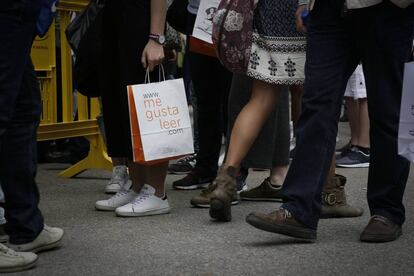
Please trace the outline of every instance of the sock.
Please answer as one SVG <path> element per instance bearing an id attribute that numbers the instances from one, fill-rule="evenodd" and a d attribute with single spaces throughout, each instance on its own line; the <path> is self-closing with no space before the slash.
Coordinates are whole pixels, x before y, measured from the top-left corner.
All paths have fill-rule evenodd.
<path id="1" fill-rule="evenodd" d="M 273 183 L 271 179 L 269 177 L 269 181 L 272 187 L 276 188 L 280 188 L 282 186 L 274 183 Z"/>
<path id="2" fill-rule="evenodd" d="M 359 146 L 356 146 L 358 149 L 359 150 L 363 152 L 364 154 L 369 155 L 370 153 L 370 148 L 363 147 Z"/>

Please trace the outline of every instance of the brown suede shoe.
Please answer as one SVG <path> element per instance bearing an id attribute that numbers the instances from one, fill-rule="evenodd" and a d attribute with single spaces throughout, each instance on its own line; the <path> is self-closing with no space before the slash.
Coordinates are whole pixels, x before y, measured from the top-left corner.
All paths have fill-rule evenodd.
<path id="1" fill-rule="evenodd" d="M 364 209 L 352 206 L 347 203 L 345 191 L 346 178 L 344 176 L 336 174 L 335 177 L 328 179 L 323 187 L 321 198 L 321 211 L 320 218 L 336 218 L 357 217 L 363 215 L 363 210 Z"/>
<path id="2" fill-rule="evenodd" d="M 234 198 L 238 198 L 236 187 L 236 175 L 238 170 L 233 167 L 228 167 L 225 169 L 220 169 L 217 177 L 212 184 L 217 187 L 211 192 L 210 207 L 209 213 L 212 218 L 219 221 L 231 221 L 231 204 Z"/>
<path id="3" fill-rule="evenodd" d="M 268 214 L 257 213 L 253 213 L 249 214 L 246 218 L 246 222 L 255 227 L 262 230 L 301 239 L 315 240 L 317 235 L 315 230 L 311 228 L 305 226 L 297 221 L 290 213 L 290 212 L 282 208 L 278 210 Z"/>
<path id="4" fill-rule="evenodd" d="M 402 232 L 401 226 L 392 222 L 392 221 L 385 217 L 377 215 L 373 215 L 370 220 L 368 224 L 365 228 L 360 237 L 361 242 L 377 242 L 375 243 L 388 242 L 393 241 L 397 239 L 401 236 Z"/>

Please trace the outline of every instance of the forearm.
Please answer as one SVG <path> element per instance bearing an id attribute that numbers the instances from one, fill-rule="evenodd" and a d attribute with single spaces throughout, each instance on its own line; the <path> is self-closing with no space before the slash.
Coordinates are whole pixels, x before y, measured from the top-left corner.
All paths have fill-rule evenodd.
<path id="1" fill-rule="evenodd" d="M 165 23 L 166 19 L 166 15 L 167 5 L 166 0 L 151 0 L 151 19 L 150 32 L 153 34 L 164 34 Z"/>

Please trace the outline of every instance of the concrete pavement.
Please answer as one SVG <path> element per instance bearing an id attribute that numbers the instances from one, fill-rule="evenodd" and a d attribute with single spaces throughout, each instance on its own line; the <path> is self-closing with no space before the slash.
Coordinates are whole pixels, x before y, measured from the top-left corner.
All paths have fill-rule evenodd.
<path id="1" fill-rule="evenodd" d="M 190 208 L 189 200 L 200 191 L 173 191 L 170 183 L 179 177 L 170 175 L 167 180 L 168 194 L 172 211 L 169 215 L 138 218 L 118 218 L 111 212 L 99 212 L 94 210 L 94 204 L 96 200 L 105 198 L 103 191 L 110 174 L 102 171 L 88 171 L 73 179 L 62 179 L 57 177 L 58 172 L 68 166 L 60 164 L 44 164 L 39 167 L 38 182 L 41 192 L 41 207 L 48 225 L 63 227 L 66 231 L 63 248 L 57 250 L 40 254 L 40 261 L 36 268 L 17 275 L 235 275 L 414 275 L 414 175 L 410 175 L 405 196 L 407 220 L 403 228 L 403 235 L 397 242 L 382 244 L 365 244 L 358 241 L 359 235 L 369 219 L 369 213 L 365 197 L 367 169 L 339 169 L 338 172 L 348 177 L 347 191 L 350 203 L 363 207 L 366 211 L 362 218 L 321 220 L 316 243 L 307 243 L 286 237 L 257 230 L 245 223 L 245 216 L 252 211 L 270 211 L 278 207 L 278 203 L 265 203 L 245 202 L 233 207 L 233 221 L 229 223 L 217 223 L 210 221 L 207 209 Z M 267 172 L 252 172 L 248 179 L 249 186 L 258 185 L 266 176 Z M 342 124 L 340 130 L 341 144 L 345 142 L 348 136 L 347 126 Z"/>

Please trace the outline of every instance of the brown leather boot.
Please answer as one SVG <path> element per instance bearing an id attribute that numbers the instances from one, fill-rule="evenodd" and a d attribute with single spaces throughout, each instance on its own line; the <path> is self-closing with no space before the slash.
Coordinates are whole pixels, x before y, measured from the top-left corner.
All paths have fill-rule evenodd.
<path id="1" fill-rule="evenodd" d="M 334 178 L 328 179 L 325 184 L 322 191 L 322 205 L 320 218 L 334 218 L 357 217 L 363 215 L 363 209 L 361 208 L 351 206 L 347 204 L 344 188 L 346 181 L 346 177 L 336 174 Z"/>
<path id="2" fill-rule="evenodd" d="M 238 199 L 238 195 L 236 189 L 236 175 L 238 171 L 235 167 L 228 167 L 225 169 L 220 169 L 218 175 L 212 184 L 217 187 L 211 192 L 210 205 L 210 209 L 209 211 L 211 218 L 215 219 L 219 221 L 231 221 L 231 204 L 235 197 Z"/>

